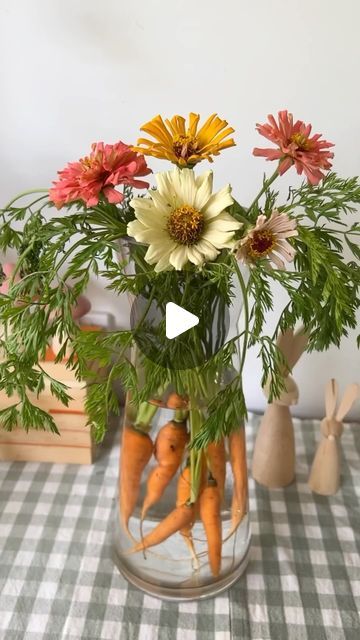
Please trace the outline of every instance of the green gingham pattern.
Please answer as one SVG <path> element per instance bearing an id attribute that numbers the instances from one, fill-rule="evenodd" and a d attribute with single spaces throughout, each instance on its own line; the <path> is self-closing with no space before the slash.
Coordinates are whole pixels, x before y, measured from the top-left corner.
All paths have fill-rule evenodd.
<path id="1" fill-rule="evenodd" d="M 331 498 L 315 496 L 308 489 L 307 478 L 319 433 L 319 423 L 315 421 L 295 421 L 297 448 L 297 483 L 283 490 L 266 490 L 250 482 L 250 502 L 253 536 L 251 560 L 247 572 L 234 587 L 219 597 L 202 602 L 168 603 L 145 595 L 126 583 L 114 566 L 111 557 L 112 522 L 115 500 L 119 451 L 117 434 L 102 447 L 100 457 L 92 467 L 26 463 L 0 463 L 0 639 L 5 640 L 215 640 L 249 639 L 256 640 L 360 640 L 360 425 L 346 426 L 342 439 L 343 455 L 343 484 L 338 494 Z M 248 427 L 248 449 L 251 454 L 258 417 L 253 417 Z"/>

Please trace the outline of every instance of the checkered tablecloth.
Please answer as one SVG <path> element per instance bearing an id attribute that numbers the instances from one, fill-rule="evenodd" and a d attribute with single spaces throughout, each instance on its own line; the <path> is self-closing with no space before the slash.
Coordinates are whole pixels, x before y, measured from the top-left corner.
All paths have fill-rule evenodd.
<path id="1" fill-rule="evenodd" d="M 344 455 L 342 490 L 333 498 L 314 496 L 307 487 L 307 477 L 319 431 L 318 422 L 295 421 L 297 445 L 297 482 L 284 490 L 266 490 L 250 482 L 250 502 L 253 536 L 251 560 L 247 572 L 234 587 L 220 597 L 197 603 L 167 603 L 148 596 L 128 585 L 115 568 L 111 558 L 112 516 L 115 500 L 119 451 L 117 434 L 111 434 L 96 463 L 90 467 L 27 463 L 0 463 L 0 639 L 5 640 L 228 640 L 344 640 L 360 640 L 360 425 L 347 426 L 342 437 Z M 248 448 L 250 456 L 258 418 L 253 416 L 248 427 Z"/>

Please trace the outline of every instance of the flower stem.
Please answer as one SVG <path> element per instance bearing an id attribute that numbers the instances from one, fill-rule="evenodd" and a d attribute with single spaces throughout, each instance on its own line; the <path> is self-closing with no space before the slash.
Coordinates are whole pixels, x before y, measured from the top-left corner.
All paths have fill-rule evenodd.
<path id="1" fill-rule="evenodd" d="M 30 254 L 34 247 L 34 244 L 35 240 L 33 240 L 19 257 L 15 265 L 15 267 L 11 275 L 9 282 L 9 287 L 12 287 L 15 281 L 16 276 L 20 270 L 23 263 L 27 255 Z"/>
<path id="2" fill-rule="evenodd" d="M 159 407 L 151 404 L 147 402 L 142 402 L 138 410 L 135 423 L 135 426 L 139 428 L 143 431 L 145 431 L 150 427 L 152 419 L 155 415 Z"/>
<path id="3" fill-rule="evenodd" d="M 190 451 L 191 477 L 190 485 L 191 484 L 190 501 L 193 505 L 196 501 L 200 490 L 201 474 L 201 458 L 202 452 L 192 447 Z M 191 407 L 189 412 L 190 418 L 190 431 L 191 443 L 194 439 L 201 427 L 202 421 L 202 416 L 201 411 L 193 406 L 193 400 L 190 405 Z"/>
<path id="4" fill-rule="evenodd" d="M 239 282 L 243 298 L 244 310 L 244 321 L 245 325 L 244 330 L 244 335 L 242 349 L 239 371 L 239 377 L 241 378 L 245 362 L 248 342 L 249 336 L 249 317 L 250 319 L 247 291 L 247 287 L 236 259 L 234 255 L 233 259 L 235 271 Z"/>
<path id="5" fill-rule="evenodd" d="M 265 180 L 262 188 L 256 197 L 253 201 L 248 208 L 248 214 L 258 202 L 261 197 L 271 185 L 279 175 L 278 171 L 278 167 L 273 174 L 267 179 Z"/>
<path id="6" fill-rule="evenodd" d="M 34 189 L 26 191 L 25 191 L 19 194 L 9 202 L 7 204 L 2 210 L 6 210 L 10 208 L 12 204 L 13 204 L 18 200 L 26 196 L 40 193 L 44 193 L 48 194 L 49 193 L 49 189 Z"/>
<path id="7" fill-rule="evenodd" d="M 184 422 L 187 418 L 189 413 L 187 409 L 176 409 L 174 413 L 174 421 L 177 422 Z"/>

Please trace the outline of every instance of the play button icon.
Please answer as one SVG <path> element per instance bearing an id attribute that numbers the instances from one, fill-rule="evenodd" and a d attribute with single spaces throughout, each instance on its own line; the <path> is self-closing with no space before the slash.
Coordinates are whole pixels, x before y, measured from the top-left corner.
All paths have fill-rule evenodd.
<path id="1" fill-rule="evenodd" d="M 170 340 L 173 339 L 199 324 L 199 317 L 180 306 L 172 302 L 167 302 L 166 307 L 165 325 L 166 333 L 166 338 Z"/>
<path id="2" fill-rule="evenodd" d="M 224 309 L 216 298 L 210 298 L 206 288 L 202 289 L 203 282 L 202 275 L 194 272 L 188 282 L 186 299 L 184 303 L 184 286 L 173 287 L 170 300 L 158 287 L 156 298 L 150 289 L 146 289 L 134 299 L 131 309 L 130 320 L 133 337 L 138 349 L 142 355 L 163 368 L 174 370 L 182 370 L 191 369 L 202 366 L 219 351 L 227 340 L 230 321 L 228 309 Z"/>

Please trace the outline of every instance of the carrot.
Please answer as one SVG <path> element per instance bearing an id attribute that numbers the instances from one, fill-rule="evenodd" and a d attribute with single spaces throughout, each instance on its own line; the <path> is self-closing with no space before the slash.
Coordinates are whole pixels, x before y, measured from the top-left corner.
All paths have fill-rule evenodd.
<path id="1" fill-rule="evenodd" d="M 168 408 L 173 410 L 182 409 L 187 410 L 188 408 L 188 398 L 180 395 L 175 392 L 174 392 L 169 395 L 167 402 L 167 406 Z"/>
<path id="2" fill-rule="evenodd" d="M 139 495 L 141 478 L 144 469 L 151 457 L 153 452 L 153 443 L 149 435 L 129 425 L 125 425 L 123 430 L 121 450 L 120 475 L 120 509 L 123 527 L 129 534 L 128 523 L 133 512 Z"/>
<path id="3" fill-rule="evenodd" d="M 166 408 L 167 405 L 166 404 L 161 398 L 154 397 L 148 400 L 149 404 L 163 408 Z"/>
<path id="4" fill-rule="evenodd" d="M 179 476 L 177 487 L 177 496 L 176 507 L 189 503 L 191 490 L 191 471 L 189 463 Z M 198 571 L 199 565 L 198 560 L 194 546 L 191 530 L 196 516 L 196 506 L 195 504 L 194 518 L 192 522 L 180 529 L 180 533 L 183 537 L 185 542 L 189 548 L 194 564 L 194 568 Z"/>
<path id="5" fill-rule="evenodd" d="M 181 529 L 187 526 L 192 522 L 194 515 L 194 506 L 185 504 L 177 507 L 171 512 L 146 536 L 130 550 L 130 553 L 137 552 L 159 544 Z"/>
<path id="6" fill-rule="evenodd" d="M 176 465 L 176 468 L 178 468 L 182 459 L 184 450 L 189 438 L 188 435 L 185 422 L 180 422 L 170 421 L 162 427 L 158 433 L 155 443 L 155 457 L 158 463 L 163 466 L 171 466 Z"/>
<path id="7" fill-rule="evenodd" d="M 211 474 L 214 478 L 216 480 L 218 489 L 219 489 L 221 500 L 223 500 L 225 484 L 226 464 L 226 456 L 224 440 L 223 439 L 218 442 L 211 442 L 208 446 L 206 451 Z"/>
<path id="8" fill-rule="evenodd" d="M 191 479 L 190 466 L 188 463 L 187 465 L 182 471 L 179 476 L 177 487 L 177 497 L 176 506 L 179 506 L 189 501 L 190 497 L 190 483 Z"/>
<path id="9" fill-rule="evenodd" d="M 185 504 L 189 502 L 190 498 L 190 489 L 191 487 L 190 482 L 191 480 L 190 467 L 189 465 L 180 473 L 177 486 L 177 496 L 176 505 L 177 507 Z M 191 537 L 191 528 L 189 524 L 186 528 L 181 529 L 180 533 L 186 538 Z"/>
<path id="10" fill-rule="evenodd" d="M 162 427 L 158 433 L 155 443 L 155 454 L 158 464 L 149 475 L 147 483 L 147 492 L 143 502 L 142 515 L 143 520 L 149 508 L 159 500 L 179 467 L 182 459 L 185 447 L 188 441 L 188 435 L 186 429 L 186 423 L 179 423 L 172 421 Z"/>
<path id="11" fill-rule="evenodd" d="M 144 519 L 148 510 L 157 502 L 159 501 L 176 472 L 176 468 L 165 466 L 157 465 L 150 473 L 147 480 L 147 492 L 143 502 L 141 519 Z"/>
<path id="12" fill-rule="evenodd" d="M 243 425 L 241 427 L 231 433 L 229 438 L 230 461 L 232 469 L 234 481 L 234 487 L 231 512 L 232 512 L 232 525 L 231 534 L 237 529 L 247 511 L 248 505 L 248 479 L 246 453 L 245 430 Z"/>
<path id="13" fill-rule="evenodd" d="M 200 517 L 203 523 L 207 540 L 209 563 L 213 575 L 218 576 L 220 572 L 221 566 L 222 538 L 222 529 L 220 512 L 221 504 L 221 498 L 220 493 L 214 478 L 210 477 L 207 485 L 201 492 L 199 501 L 200 505 Z"/>

